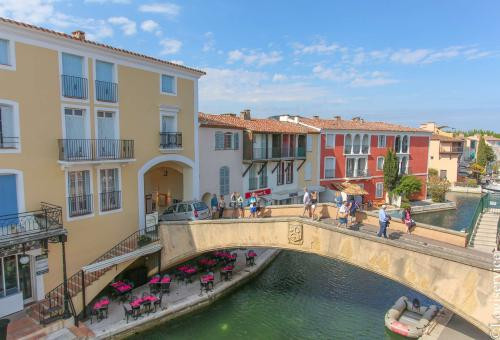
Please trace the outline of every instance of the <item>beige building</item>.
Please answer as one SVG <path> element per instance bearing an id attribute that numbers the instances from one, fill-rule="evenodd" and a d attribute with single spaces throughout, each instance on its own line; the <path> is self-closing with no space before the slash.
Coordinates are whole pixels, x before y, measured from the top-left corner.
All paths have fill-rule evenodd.
<path id="1" fill-rule="evenodd" d="M 145 227 L 147 213 L 154 218 L 155 211 L 173 201 L 199 197 L 198 128 L 198 80 L 205 72 L 86 40 L 83 31 L 68 35 L 0 18 L 0 289 L 0 317 L 20 309 L 24 304 L 43 299 L 49 291 L 62 285 L 64 262 L 68 279 L 124 239 Z"/>

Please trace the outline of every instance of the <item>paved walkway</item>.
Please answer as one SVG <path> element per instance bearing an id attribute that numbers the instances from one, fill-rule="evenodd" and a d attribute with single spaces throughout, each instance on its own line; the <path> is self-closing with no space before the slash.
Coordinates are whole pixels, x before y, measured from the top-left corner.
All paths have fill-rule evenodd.
<path id="1" fill-rule="evenodd" d="M 112 301 L 109 307 L 109 314 L 108 318 L 98 322 L 94 320 L 92 324 L 89 320 L 84 324 L 94 333 L 96 338 L 105 338 L 134 328 L 134 331 L 140 330 L 147 322 L 149 327 L 157 323 L 193 310 L 197 306 L 203 306 L 215 300 L 216 297 L 226 292 L 228 288 L 235 287 L 243 282 L 254 274 L 258 273 L 278 252 L 277 250 L 265 249 L 254 249 L 258 255 L 256 259 L 255 266 L 248 267 L 245 263 L 245 251 L 241 250 L 237 250 L 238 256 L 232 280 L 230 281 L 221 281 L 219 273 L 215 271 L 215 281 L 214 290 L 208 294 L 204 292 L 200 294 L 200 286 L 197 276 L 193 279 L 193 283 L 187 283 L 174 280 L 171 284 L 169 295 L 164 296 L 161 310 L 151 314 L 142 316 L 135 320 L 130 317 L 127 324 L 124 314 L 123 304 L 117 301 Z M 133 295 L 141 296 L 143 292 L 149 292 L 148 286 L 144 285 L 133 290 Z"/>

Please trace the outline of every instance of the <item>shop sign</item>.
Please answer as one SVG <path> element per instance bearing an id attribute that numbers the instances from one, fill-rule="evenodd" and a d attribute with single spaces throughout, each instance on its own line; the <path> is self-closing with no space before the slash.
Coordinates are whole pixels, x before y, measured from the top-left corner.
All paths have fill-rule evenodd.
<path id="1" fill-rule="evenodd" d="M 250 192 L 246 192 L 245 194 L 245 198 L 248 199 L 252 196 L 253 193 L 255 193 L 257 197 L 261 196 L 270 195 L 271 193 L 271 189 L 269 188 L 265 189 L 257 190 L 256 191 Z"/>
<path id="2" fill-rule="evenodd" d="M 35 257 L 35 267 L 36 275 L 41 275 L 49 272 L 48 260 L 48 256 L 46 255 L 39 255 Z"/>

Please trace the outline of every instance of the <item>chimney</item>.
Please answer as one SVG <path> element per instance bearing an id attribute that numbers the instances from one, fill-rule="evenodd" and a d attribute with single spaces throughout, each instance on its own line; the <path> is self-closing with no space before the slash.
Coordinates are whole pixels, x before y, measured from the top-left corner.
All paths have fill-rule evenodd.
<path id="1" fill-rule="evenodd" d="M 78 30 L 73 32 L 72 32 L 71 36 L 74 38 L 82 41 L 85 40 L 85 32 Z"/>
<path id="2" fill-rule="evenodd" d="M 240 118 L 246 120 L 250 120 L 251 118 L 251 116 L 250 109 L 246 109 L 240 112 Z"/>
<path id="3" fill-rule="evenodd" d="M 319 119 L 320 118 L 319 115 L 313 115 L 313 119 Z"/>
<path id="4" fill-rule="evenodd" d="M 341 116 L 337 115 L 338 116 L 334 116 L 334 118 L 336 121 L 340 121 L 341 120 Z"/>
<path id="5" fill-rule="evenodd" d="M 357 116 L 359 117 L 354 117 L 353 116 L 352 121 L 360 123 L 363 123 L 364 121 L 361 117 Z"/>

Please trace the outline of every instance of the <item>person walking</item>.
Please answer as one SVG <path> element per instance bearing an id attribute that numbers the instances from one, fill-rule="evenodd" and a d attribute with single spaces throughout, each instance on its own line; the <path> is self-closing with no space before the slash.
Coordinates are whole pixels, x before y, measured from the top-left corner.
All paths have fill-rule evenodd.
<path id="1" fill-rule="evenodd" d="M 232 218 L 236 218 L 237 216 L 238 211 L 237 206 L 237 199 L 236 192 L 233 192 L 230 197 L 230 207 L 232 210 Z"/>
<path id="2" fill-rule="evenodd" d="M 252 194 L 249 201 L 250 205 L 250 216 L 251 218 L 255 218 L 256 217 L 257 207 L 257 197 L 255 193 L 252 193 Z"/>
<path id="3" fill-rule="evenodd" d="M 211 209 L 212 215 L 212 219 L 215 219 L 218 215 L 218 202 L 216 194 L 213 194 L 213 195 L 210 202 Z"/>
<path id="4" fill-rule="evenodd" d="M 219 218 L 223 218 L 224 211 L 226 207 L 226 203 L 224 199 L 224 195 L 220 195 L 219 206 Z"/>
<path id="5" fill-rule="evenodd" d="M 303 218 L 307 210 L 309 217 L 310 219 L 311 217 L 311 197 L 306 187 L 304 189 L 304 193 L 303 200 L 304 210 L 302 216 Z"/>
<path id="6" fill-rule="evenodd" d="M 402 221 L 407 227 L 407 233 L 410 234 L 411 234 L 411 228 L 415 226 L 416 224 L 414 220 L 412 218 L 411 211 L 411 207 L 408 206 L 403 212 L 402 217 Z"/>
<path id="7" fill-rule="evenodd" d="M 384 203 L 379 211 L 379 224 L 380 228 L 378 233 L 377 236 L 380 237 L 388 238 L 387 235 L 387 229 L 389 222 L 391 218 L 386 212 L 387 207 Z"/>
<path id="8" fill-rule="evenodd" d="M 237 210 L 239 210 L 240 214 L 239 213 L 239 218 L 243 218 L 244 216 L 244 202 L 243 198 L 240 193 L 237 193 Z"/>
<path id="9" fill-rule="evenodd" d="M 347 229 L 348 224 L 349 208 L 349 202 L 345 201 L 344 201 L 342 205 L 338 210 L 339 224 L 339 226 L 342 226 L 344 224 Z"/>
<path id="10" fill-rule="evenodd" d="M 316 217 L 315 212 L 317 207 L 318 201 L 318 193 L 317 191 L 313 191 L 311 194 L 311 213 L 313 222 L 315 219 L 316 221 Z M 319 214 L 317 219 L 319 222 L 320 218 L 320 217 Z"/>

